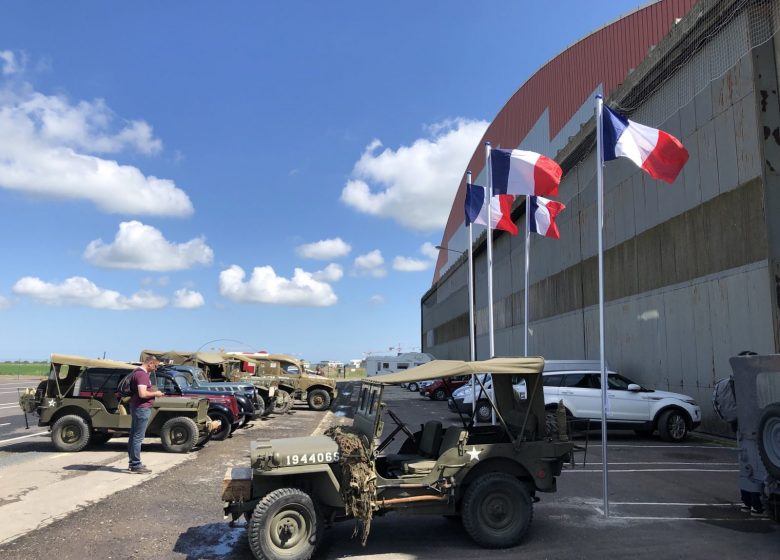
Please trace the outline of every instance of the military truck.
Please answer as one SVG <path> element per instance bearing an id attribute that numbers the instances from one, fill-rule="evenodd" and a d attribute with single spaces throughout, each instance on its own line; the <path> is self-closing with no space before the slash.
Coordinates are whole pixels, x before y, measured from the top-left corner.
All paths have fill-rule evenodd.
<path id="1" fill-rule="evenodd" d="M 326 435 L 253 441 L 249 468 L 230 468 L 223 483 L 224 512 L 235 521 L 242 515 L 248 519 L 248 537 L 251 550 L 258 560 L 308 560 L 320 541 L 324 524 L 356 518 L 365 544 L 372 517 L 392 511 L 404 514 L 436 514 L 461 519 L 466 532 L 479 544 L 488 548 L 507 548 L 517 545 L 528 531 L 538 493 L 556 492 L 556 479 L 574 449 L 565 432 L 565 414 L 560 414 L 560 425 L 553 436 L 547 429 L 541 372 L 544 364 L 543 358 L 496 358 L 485 361 L 467 362 L 438 359 L 409 370 L 366 378 L 362 383 L 352 426 L 330 428 Z M 475 424 L 472 418 L 461 417 L 461 424 L 444 428 L 438 420 L 429 421 L 418 431 L 412 431 L 382 400 L 387 385 L 492 372 L 494 392 L 490 401 L 495 410 L 496 424 Z M 392 440 L 402 432 L 406 437 L 397 454 L 383 453 Z M 529 390 L 523 396 L 513 390 L 512 384 L 524 379 Z M 385 418 L 393 423 L 391 431 L 384 433 Z"/>
<path id="2" fill-rule="evenodd" d="M 232 373 L 240 369 L 240 362 L 231 355 L 217 352 L 197 352 L 165 351 L 145 349 L 141 352 L 140 357 L 141 362 L 149 356 L 155 357 L 164 365 L 188 366 L 197 369 L 189 371 L 193 375 L 192 382 L 196 384 L 201 388 L 213 388 L 235 393 L 257 393 L 248 397 L 252 400 L 254 411 L 246 411 L 242 425 L 251 420 L 261 416 L 266 416 L 272 412 L 276 403 L 275 384 L 270 379 L 262 383 L 240 383 Z"/>
<path id="3" fill-rule="evenodd" d="M 131 417 L 115 393 L 120 379 L 138 366 L 129 363 L 110 360 L 99 360 L 67 355 L 51 354 L 48 379 L 40 383 L 36 389 L 29 388 L 19 395 L 19 403 L 25 414 L 38 415 L 38 426 L 51 428 L 52 442 L 57 450 L 71 452 L 80 451 L 89 444 L 98 445 L 104 444 L 114 435 L 128 436 L 131 428 Z M 146 433 L 146 437 L 159 437 L 165 450 L 171 452 L 188 452 L 208 439 L 211 433 L 219 428 L 219 424 L 208 417 L 209 404 L 207 398 L 179 397 L 160 397 L 155 399 Z"/>
<path id="4" fill-rule="evenodd" d="M 301 361 L 292 356 L 280 354 L 250 355 L 235 354 L 230 356 L 250 366 L 251 376 L 247 378 L 254 383 L 263 383 L 268 377 L 278 379 L 278 388 L 277 401 L 282 401 L 287 394 L 293 399 L 305 401 L 311 410 L 320 411 L 328 410 L 337 395 L 335 380 L 321 375 L 315 375 L 307 373 Z M 247 371 L 246 365 L 244 371 Z"/>

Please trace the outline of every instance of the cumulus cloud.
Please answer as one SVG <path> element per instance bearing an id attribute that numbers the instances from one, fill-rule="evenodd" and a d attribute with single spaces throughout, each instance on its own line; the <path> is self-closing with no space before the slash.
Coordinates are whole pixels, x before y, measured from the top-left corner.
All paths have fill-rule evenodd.
<path id="1" fill-rule="evenodd" d="M 372 295 L 369 299 L 369 303 L 373 305 L 378 305 L 383 304 L 385 300 L 383 296 L 378 294 L 376 295 Z"/>
<path id="2" fill-rule="evenodd" d="M 370 143 L 354 167 L 352 176 L 343 189 L 341 195 L 342 202 L 360 212 L 392 219 L 407 228 L 419 231 L 434 231 L 444 227 L 457 189 L 471 155 L 485 132 L 489 123 L 485 121 L 476 121 L 459 118 L 442 122 L 428 127 L 428 137 L 418 139 L 410 146 L 403 146 L 395 150 L 388 148 L 382 149 L 382 142 L 376 139 Z"/>
<path id="3" fill-rule="evenodd" d="M 20 72 L 22 68 L 16 57 L 13 51 L 8 50 L 0 51 L 0 63 L 2 74 L 6 76 Z"/>
<path id="4" fill-rule="evenodd" d="M 152 271 L 162 271 L 185 270 L 197 265 L 210 265 L 213 260 L 213 250 L 207 245 L 202 237 L 179 244 L 168 242 L 158 229 L 137 221 L 121 222 L 113 243 L 106 243 L 101 239 L 94 240 L 89 243 L 83 255 L 84 259 L 97 266 L 108 268 L 133 269 Z"/>
<path id="5" fill-rule="evenodd" d="M 61 95 L 47 95 L 37 92 L 28 83 L 18 87 L 8 86 L 0 90 L 0 183 L 0 187 L 42 197 L 87 200 L 103 211 L 113 213 L 170 216 L 188 216 L 194 212 L 188 195 L 170 180 L 145 175 L 136 167 L 122 164 L 100 155 L 132 151 L 147 155 L 161 152 L 162 142 L 153 135 L 152 127 L 143 120 L 125 120 L 118 118 L 102 99 L 74 102 Z M 8 57 L 3 57 L 3 71 L 9 68 Z"/>
<path id="6" fill-rule="evenodd" d="M 332 262 L 322 270 L 312 274 L 312 276 L 315 280 L 323 282 L 331 283 L 339 281 L 343 276 L 343 270 L 341 266 Z"/>
<path id="7" fill-rule="evenodd" d="M 173 306 L 178 308 L 187 309 L 199 308 L 206 303 L 202 294 L 198 292 L 184 288 L 174 291 L 174 297 Z"/>
<path id="8" fill-rule="evenodd" d="M 385 262 L 380 250 L 376 249 L 366 254 L 356 257 L 353 264 L 353 273 L 358 276 L 366 276 L 378 278 L 386 275 L 386 270 L 384 267 L 384 262 Z"/>
<path id="9" fill-rule="evenodd" d="M 401 256 L 395 256 L 393 263 L 393 269 L 402 272 L 414 272 L 423 271 L 431 267 L 431 261 L 405 257 Z"/>
<path id="10" fill-rule="evenodd" d="M 337 302 L 337 297 L 328 283 L 315 279 L 313 274 L 299 268 L 295 269 L 292 279 L 277 276 L 272 266 L 255 267 L 249 280 L 245 281 L 246 273 L 239 265 L 233 265 L 220 273 L 219 280 L 220 294 L 234 301 L 241 303 L 259 303 L 298 306 L 309 306 L 313 307 L 332 306 Z"/>
<path id="11" fill-rule="evenodd" d="M 115 310 L 144 309 L 158 309 L 166 306 L 169 302 L 166 298 L 145 290 L 140 291 L 128 297 L 122 295 L 117 291 L 101 288 L 86 278 L 78 276 L 69 278 L 59 284 L 46 282 L 36 277 L 22 277 L 15 283 L 11 291 L 18 295 L 28 297 L 39 303 L 58 306 L 76 306 Z"/>
<path id="12" fill-rule="evenodd" d="M 438 258 L 439 251 L 433 244 L 429 242 L 425 242 L 420 248 L 420 253 L 430 259 L 435 260 Z"/>
<path id="13" fill-rule="evenodd" d="M 351 251 L 351 246 L 338 237 L 334 239 L 327 239 L 307 244 L 301 245 L 296 248 L 296 252 L 300 257 L 304 258 L 322 260 L 329 260 L 345 256 Z"/>
<path id="14" fill-rule="evenodd" d="M 11 303 L 9 299 L 1 295 L 0 296 L 0 310 L 7 309 L 11 306 Z"/>

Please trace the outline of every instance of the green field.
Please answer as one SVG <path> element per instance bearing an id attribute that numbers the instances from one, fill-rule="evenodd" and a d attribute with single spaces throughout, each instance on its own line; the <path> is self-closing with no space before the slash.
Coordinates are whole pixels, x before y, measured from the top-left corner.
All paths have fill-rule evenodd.
<path id="1" fill-rule="evenodd" d="M 48 362 L 32 362 L 28 363 L 20 362 L 0 362 L 0 375 L 12 375 L 35 376 L 45 376 L 48 371 Z"/>

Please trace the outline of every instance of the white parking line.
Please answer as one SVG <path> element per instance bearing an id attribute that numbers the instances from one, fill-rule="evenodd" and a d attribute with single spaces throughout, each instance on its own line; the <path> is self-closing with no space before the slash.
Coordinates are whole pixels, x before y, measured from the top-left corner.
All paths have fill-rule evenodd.
<path id="1" fill-rule="evenodd" d="M 657 472 L 739 472 L 739 469 L 610 469 L 607 471 L 610 473 Z M 604 469 L 574 469 L 572 470 L 566 470 L 566 473 L 602 473 Z"/>
<path id="2" fill-rule="evenodd" d="M 706 449 L 720 449 L 724 450 L 737 451 L 737 447 L 733 447 L 714 445 L 644 445 L 622 444 L 616 444 L 608 443 L 608 448 L 639 448 L 643 449 L 652 448 L 668 448 L 679 449 L 683 448 Z M 590 442 L 590 447 L 601 447 L 601 443 Z"/>
<path id="3" fill-rule="evenodd" d="M 611 462 L 610 460 L 609 465 L 721 465 L 719 466 L 728 465 L 736 465 L 736 462 Z M 598 462 L 588 462 L 589 465 L 601 465 L 604 463 Z"/>
<path id="4" fill-rule="evenodd" d="M 637 505 L 660 506 L 683 506 L 690 507 L 694 506 L 707 507 L 736 507 L 736 503 L 689 503 L 667 502 L 616 502 L 610 501 L 610 505 Z"/>
<path id="5" fill-rule="evenodd" d="M 1 425 L 0 423 L 0 427 L 7 426 L 11 424 L 12 423 L 2 423 Z"/>
<path id="6" fill-rule="evenodd" d="M 42 431 L 33 433 L 22 436 L 20 436 L 3 440 L 0 440 L 0 444 L 2 444 L 18 440 L 36 436 L 40 435 L 44 435 L 48 433 L 47 429 Z"/>

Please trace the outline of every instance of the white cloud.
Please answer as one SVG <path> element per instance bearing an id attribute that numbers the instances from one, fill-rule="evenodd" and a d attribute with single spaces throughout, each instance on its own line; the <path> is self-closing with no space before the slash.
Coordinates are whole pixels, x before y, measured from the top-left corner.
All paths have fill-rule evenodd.
<path id="1" fill-rule="evenodd" d="M 138 168 L 94 155 L 132 151 L 148 154 L 158 153 L 162 148 L 162 142 L 154 136 L 151 126 L 143 120 L 126 121 L 118 118 L 101 99 L 71 103 L 66 97 L 59 95 L 50 96 L 34 91 L 29 84 L 13 88 L 9 85 L 0 91 L 0 181 L 0 187 L 42 197 L 88 200 L 103 211 L 112 213 L 175 216 L 189 216 L 194 212 L 189 196 L 170 180 L 144 175 Z"/>
<path id="2" fill-rule="evenodd" d="M 384 267 L 384 259 L 380 251 L 377 249 L 355 258 L 353 266 L 353 273 L 359 276 L 382 277 L 386 275 L 386 270 Z"/>
<path id="3" fill-rule="evenodd" d="M 183 288 L 182 289 L 176 290 L 174 294 L 174 299 L 173 306 L 178 308 L 187 309 L 194 309 L 203 306 L 205 302 L 203 295 L 199 292 Z"/>
<path id="4" fill-rule="evenodd" d="M 159 277 L 146 277 L 141 280 L 142 285 L 155 285 L 163 287 L 167 286 L 170 282 L 170 278 L 164 275 Z"/>
<path id="5" fill-rule="evenodd" d="M 432 263 L 431 261 L 405 257 L 401 256 L 395 256 L 393 263 L 393 269 L 397 271 L 406 272 L 414 272 L 423 271 L 431 267 Z"/>
<path id="6" fill-rule="evenodd" d="M 60 284 L 46 282 L 36 277 L 24 277 L 17 281 L 12 289 L 15 294 L 28 297 L 39 303 L 60 306 L 64 305 L 88 307 L 100 309 L 120 310 L 137 309 L 155 309 L 165 307 L 169 300 L 144 289 L 128 297 L 122 295 L 117 291 L 101 288 L 86 278 L 77 276 L 69 278 Z"/>
<path id="7" fill-rule="evenodd" d="M 221 272 L 219 278 L 220 294 L 234 301 L 242 303 L 261 303 L 285 305 L 318 307 L 334 305 L 337 301 L 337 297 L 328 283 L 316 280 L 311 273 L 306 272 L 300 268 L 296 268 L 292 279 L 277 276 L 272 266 L 254 267 L 250 280 L 244 281 L 246 273 L 240 266 L 233 265 Z"/>
<path id="8" fill-rule="evenodd" d="M 315 280 L 323 282 L 331 283 L 339 281 L 343 276 L 343 270 L 341 266 L 335 263 L 331 263 L 322 270 L 312 274 L 312 276 Z"/>
<path id="9" fill-rule="evenodd" d="M 296 248 L 296 252 L 300 257 L 304 258 L 322 260 L 330 260 L 345 256 L 351 251 L 351 246 L 340 238 L 327 239 L 312 243 L 301 245 Z"/>
<path id="10" fill-rule="evenodd" d="M 439 251 L 433 244 L 429 242 L 425 242 L 420 248 L 420 253 L 429 258 L 435 261 L 438 257 Z"/>
<path id="11" fill-rule="evenodd" d="M 0 61 L 2 64 L 2 75 L 9 75 L 17 73 L 21 70 L 21 66 L 17 61 L 14 52 L 8 50 L 0 51 Z"/>
<path id="12" fill-rule="evenodd" d="M 1 295 L 0 296 L 0 310 L 7 309 L 11 306 L 11 301 L 7 298 Z"/>
<path id="13" fill-rule="evenodd" d="M 172 243 L 166 240 L 160 231 L 153 227 L 137 221 L 121 222 L 113 243 L 106 243 L 101 239 L 90 241 L 82 257 L 93 265 L 109 268 L 134 269 L 153 271 L 168 271 L 188 269 L 196 265 L 210 265 L 213 260 L 213 251 L 205 242 L 203 238 L 197 238 L 181 244 Z"/>
<path id="14" fill-rule="evenodd" d="M 383 144 L 377 139 L 370 143 L 354 167 L 352 177 L 342 190 L 341 201 L 360 212 L 390 218 L 407 228 L 420 231 L 433 231 L 443 228 L 448 217 L 456 191 L 471 156 L 487 128 L 489 123 L 485 121 L 474 121 L 460 118 L 443 122 L 428 127 L 429 137 L 416 140 L 411 146 L 403 146 L 395 150 L 389 148 L 379 151 Z"/>
<path id="15" fill-rule="evenodd" d="M 369 303 L 373 305 L 378 305 L 383 304 L 385 300 L 383 296 L 378 294 L 376 295 L 372 295 L 369 299 Z"/>

